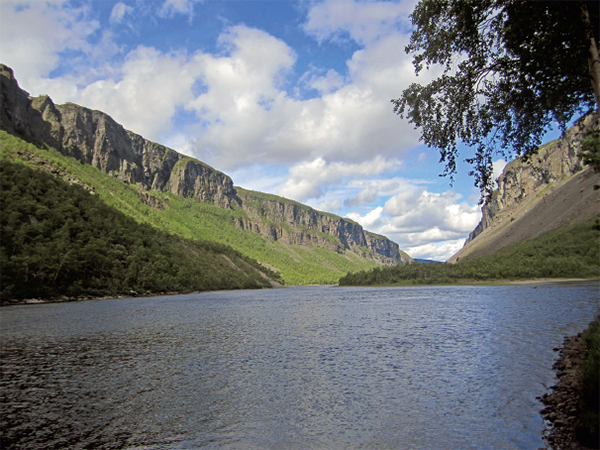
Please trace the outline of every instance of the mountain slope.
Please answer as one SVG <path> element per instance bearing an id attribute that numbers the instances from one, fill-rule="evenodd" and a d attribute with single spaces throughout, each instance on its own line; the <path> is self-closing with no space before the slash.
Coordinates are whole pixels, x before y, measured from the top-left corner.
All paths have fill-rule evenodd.
<path id="1" fill-rule="evenodd" d="M 226 246 L 178 238 L 136 221 L 106 204 L 80 186 L 69 184 L 51 174 L 3 159 L 0 168 L 0 207 L 2 211 L 0 222 L 1 233 L 0 258 L 2 273 L 0 280 L 0 302 L 7 304 L 29 298 L 72 298 L 103 295 L 114 296 L 121 295 L 154 294 L 173 291 L 184 292 L 225 289 L 270 287 L 276 285 L 274 273 Z"/>
<path id="2" fill-rule="evenodd" d="M 561 138 L 540 147 L 538 154 L 528 163 L 519 158 L 507 165 L 498 181 L 498 188 L 482 208 L 482 221 L 470 235 L 463 248 L 447 261 L 452 263 L 463 260 L 468 260 L 496 253 L 501 249 L 533 239 L 549 231 L 574 225 L 591 220 L 600 212 L 600 190 L 595 190 L 594 186 L 600 183 L 600 174 L 594 172 L 591 167 L 584 167 L 578 155 L 581 148 L 581 140 L 589 128 L 598 128 L 597 117 L 587 116 L 581 126 L 576 125 L 567 130 Z"/>
<path id="3" fill-rule="evenodd" d="M 596 278 L 600 276 L 600 190 L 595 189 L 600 182 L 600 175 L 590 167 L 584 167 L 578 156 L 582 139 L 590 129 L 598 129 L 597 117 L 587 116 L 580 127 L 576 126 L 566 131 L 561 139 L 542 146 L 536 156 L 529 162 L 518 159 L 508 164 L 498 182 L 499 188 L 482 208 L 482 221 L 471 234 L 464 247 L 446 263 L 409 265 L 379 268 L 351 273 L 340 279 L 340 285 L 371 285 L 444 284 L 483 282 L 500 282 L 541 278 Z"/>
<path id="4" fill-rule="evenodd" d="M 4 143 L 6 157 L 19 159 L 27 164 L 46 169 L 72 182 L 79 183 L 94 191 L 106 202 L 136 219 L 167 231 L 187 238 L 208 240 L 229 245 L 281 274 L 287 284 L 335 283 L 344 272 L 411 261 L 410 257 L 399 250 L 398 246 L 384 237 L 367 232 L 354 222 L 334 215 L 320 212 L 299 203 L 279 197 L 237 188 L 228 176 L 195 159 L 187 157 L 126 130 L 105 114 L 72 104 L 56 105 L 46 96 L 31 98 L 20 88 L 10 68 L 0 65 L 2 103 L 0 110 L 0 129 L 36 144 L 38 148 L 29 147 L 28 154 L 19 154 Z M 4 135 L 4 142 L 14 139 Z"/>

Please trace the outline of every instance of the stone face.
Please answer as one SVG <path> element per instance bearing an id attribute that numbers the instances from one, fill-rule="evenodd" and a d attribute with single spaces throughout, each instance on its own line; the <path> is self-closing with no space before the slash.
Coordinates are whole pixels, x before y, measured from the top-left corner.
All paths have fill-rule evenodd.
<path id="1" fill-rule="evenodd" d="M 482 206 L 482 217 L 481 221 L 466 241 L 465 245 L 472 241 L 492 225 L 494 217 L 500 212 L 518 206 L 526 199 L 543 191 L 548 187 L 581 172 L 584 168 L 583 163 L 577 155 L 581 150 L 581 140 L 590 129 L 599 127 L 598 118 L 589 114 L 582 122 L 566 130 L 561 138 L 540 147 L 537 154 L 533 156 L 527 161 L 520 157 L 508 164 L 497 181 L 498 188 L 487 202 Z"/>
<path id="2" fill-rule="evenodd" d="M 243 229 L 249 229 L 259 234 L 288 245 L 307 245 L 325 248 L 342 253 L 348 249 L 366 258 L 375 260 L 383 264 L 410 263 L 412 259 L 400 251 L 398 245 L 385 237 L 366 232 L 359 224 L 333 215 L 321 213 L 311 208 L 273 196 L 266 198 L 260 194 L 238 188 L 238 194 L 240 198 L 242 207 L 248 216 L 249 220 L 240 220 L 238 226 Z"/>
<path id="3" fill-rule="evenodd" d="M 227 176 L 200 162 L 187 157 L 163 146 L 146 140 L 133 132 L 126 130 L 107 114 L 73 104 L 55 105 L 47 95 L 30 99 L 26 92 L 20 89 L 11 69 L 1 65 L 2 94 L 1 123 L 2 129 L 30 140 L 47 144 L 67 156 L 73 157 L 131 184 L 138 184 L 144 189 L 153 189 L 171 192 L 228 208 L 235 197 L 232 180 Z M 187 161 L 179 170 L 174 170 L 182 159 Z"/>

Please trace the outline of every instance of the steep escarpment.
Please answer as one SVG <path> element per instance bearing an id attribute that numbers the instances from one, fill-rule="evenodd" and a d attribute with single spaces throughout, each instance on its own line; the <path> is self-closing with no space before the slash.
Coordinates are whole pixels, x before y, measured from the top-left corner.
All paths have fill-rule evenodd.
<path id="1" fill-rule="evenodd" d="M 167 191 L 227 208 L 235 198 L 235 191 L 230 177 L 196 160 L 189 158 L 163 146 L 149 141 L 123 127 L 106 114 L 70 103 L 56 106 L 48 96 L 31 98 L 19 86 L 11 69 L 2 65 L 0 71 L 2 98 L 0 127 L 8 132 L 54 148 L 66 156 L 73 157 L 127 183 L 140 185 L 141 189 Z"/>
<path id="2" fill-rule="evenodd" d="M 305 205 L 277 196 L 243 189 L 236 187 L 244 211 L 248 217 L 239 219 L 238 223 L 241 229 L 248 229 L 287 245 L 306 245 L 326 248 L 340 253 L 349 250 L 369 259 L 373 259 L 385 264 L 407 263 L 413 260 L 398 248 L 397 244 L 382 236 L 367 232 L 357 223 L 332 214 L 317 211 Z"/>
<path id="3" fill-rule="evenodd" d="M 241 249 L 248 255 L 277 270 L 286 267 L 291 271 L 291 261 L 312 265 L 311 276 L 324 282 L 335 282 L 341 274 L 362 264 L 397 264 L 411 261 L 410 257 L 399 250 L 398 246 L 384 237 L 367 232 L 355 222 L 316 210 L 291 200 L 234 187 L 231 178 L 203 163 L 128 131 L 106 114 L 70 103 L 57 105 L 47 95 L 33 98 L 20 88 L 10 68 L 0 65 L 2 103 L 0 107 L 0 129 L 38 145 L 54 148 L 62 155 L 93 167 L 128 187 L 129 191 L 99 179 L 87 189 L 109 190 L 109 203 L 114 198 L 117 207 L 141 220 L 191 238 L 211 239 Z M 191 199 L 218 209 L 206 210 L 201 214 L 187 203 L 185 214 L 175 210 L 181 203 L 169 195 Z M 271 243 L 265 246 L 230 229 L 230 224 L 240 230 L 255 234 Z M 317 268 L 329 270 L 327 277 L 316 276 Z M 312 249 L 322 249 L 332 253 L 332 257 L 316 252 Z M 37 165 L 45 164 L 41 155 L 34 157 Z M 71 167 L 71 172 L 65 178 L 72 182 L 75 168 Z M 62 171 L 53 166 L 53 172 L 62 177 Z M 289 259 L 275 263 L 271 258 L 285 258 Z M 189 221 L 193 219 L 202 222 L 202 227 Z M 145 205 L 161 213 L 144 210 Z"/>
<path id="4" fill-rule="evenodd" d="M 507 165 L 498 180 L 498 188 L 482 208 L 482 220 L 469 237 L 464 247 L 448 261 L 455 262 L 461 259 L 469 259 L 497 252 L 499 249 L 534 238 L 549 230 L 588 220 L 599 212 L 600 198 L 600 191 L 593 189 L 600 180 L 600 175 L 594 172 L 592 168 L 585 166 L 578 155 L 581 150 L 581 141 L 589 130 L 598 128 L 598 116 L 589 115 L 581 122 L 567 130 L 562 137 L 539 148 L 539 152 L 528 161 L 518 158 Z"/>

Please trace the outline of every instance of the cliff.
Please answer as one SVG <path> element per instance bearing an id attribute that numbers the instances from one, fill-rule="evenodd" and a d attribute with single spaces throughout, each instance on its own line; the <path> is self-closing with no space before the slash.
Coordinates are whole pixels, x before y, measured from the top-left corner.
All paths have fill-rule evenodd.
<path id="1" fill-rule="evenodd" d="M 366 232 L 361 226 L 349 220 L 315 210 L 307 206 L 279 197 L 235 188 L 230 177 L 195 159 L 188 157 L 125 129 L 107 114 L 70 103 L 57 105 L 47 96 L 31 98 L 18 84 L 11 69 L 0 64 L 0 77 L 2 101 L 0 108 L 0 128 L 28 141 L 53 147 L 65 156 L 72 157 L 139 189 L 140 195 L 149 206 L 164 208 L 163 204 L 147 193 L 151 191 L 167 192 L 227 209 L 242 209 L 246 215 L 236 221 L 236 226 L 285 245 L 303 245 L 328 249 L 341 253 L 348 250 L 362 258 L 375 261 L 381 264 L 396 264 L 411 261 L 410 257 L 399 250 L 398 245 L 381 236 Z"/>
<path id="2" fill-rule="evenodd" d="M 227 176 L 200 162 L 187 157 L 163 146 L 146 140 L 133 132 L 126 130 L 106 114 L 73 104 L 55 105 L 47 95 L 30 99 L 26 92 L 20 89 L 11 69 L 1 64 L 0 75 L 2 98 L 0 118 L 0 127 L 8 132 L 38 143 L 43 143 L 56 149 L 66 156 L 74 157 L 85 164 L 89 164 L 130 184 L 138 184 L 143 189 L 166 191 L 227 207 L 236 198 L 232 180 Z"/>
<path id="3" fill-rule="evenodd" d="M 366 231 L 356 222 L 330 214 L 317 211 L 305 205 L 278 196 L 247 190 L 237 187 L 240 203 L 248 218 L 238 220 L 239 227 L 243 229 L 249 229 L 259 234 L 288 245 L 306 245 L 330 249 L 340 253 L 349 250 L 363 257 L 376 260 L 383 264 L 407 263 L 413 261 L 408 255 L 400 250 L 397 244 L 384 237 Z"/>
<path id="4" fill-rule="evenodd" d="M 593 187 L 600 182 L 600 176 L 594 172 L 592 168 L 584 166 L 578 155 L 581 150 L 581 141 L 589 129 L 598 129 L 598 116 L 589 115 L 579 123 L 565 131 L 561 138 L 539 147 L 537 154 L 526 161 L 522 158 L 518 158 L 507 165 L 497 181 L 498 187 L 482 208 L 482 220 L 470 235 L 463 248 L 448 261 L 453 262 L 493 253 L 503 247 L 534 238 L 547 231 L 569 224 L 573 224 L 589 219 L 599 212 L 600 192 Z"/>

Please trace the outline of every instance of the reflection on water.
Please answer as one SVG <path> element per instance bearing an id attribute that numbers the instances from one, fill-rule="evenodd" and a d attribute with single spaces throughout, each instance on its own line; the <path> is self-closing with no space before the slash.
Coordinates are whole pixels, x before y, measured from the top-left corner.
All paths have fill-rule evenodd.
<path id="1" fill-rule="evenodd" d="M 2 448 L 52 448 L 161 449 L 214 448 L 265 449 L 363 448 L 368 449 L 407 448 L 432 449 L 543 448 L 541 405 L 536 399 L 553 381 L 553 347 L 561 344 L 563 336 L 582 330 L 598 310 L 598 283 L 560 285 L 492 287 L 410 288 L 346 288 L 318 287 L 263 291 L 218 292 L 196 295 L 5 307 L 0 312 L 2 344 L 1 405 Z"/>

